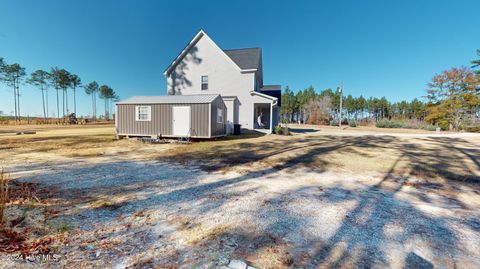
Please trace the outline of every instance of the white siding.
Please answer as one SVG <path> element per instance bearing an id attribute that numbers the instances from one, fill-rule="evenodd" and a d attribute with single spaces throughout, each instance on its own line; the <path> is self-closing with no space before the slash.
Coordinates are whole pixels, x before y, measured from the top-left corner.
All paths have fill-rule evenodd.
<path id="1" fill-rule="evenodd" d="M 239 68 L 211 39 L 204 34 L 170 74 L 167 78 L 168 93 L 173 95 L 212 94 L 220 94 L 224 96 L 237 96 L 239 103 L 239 123 L 245 128 L 253 128 L 253 98 L 249 93 L 255 89 L 255 72 L 241 73 Z M 201 91 L 201 76 L 208 75 L 208 90 Z M 262 101 L 268 102 L 266 99 Z"/>

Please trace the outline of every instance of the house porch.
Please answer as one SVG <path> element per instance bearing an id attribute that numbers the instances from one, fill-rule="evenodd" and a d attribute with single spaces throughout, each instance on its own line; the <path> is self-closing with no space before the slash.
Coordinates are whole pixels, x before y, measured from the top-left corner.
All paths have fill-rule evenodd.
<path id="1" fill-rule="evenodd" d="M 271 133 L 273 130 L 272 114 L 273 111 L 271 103 L 254 103 L 254 126 L 254 130 L 256 130 L 262 132 Z"/>

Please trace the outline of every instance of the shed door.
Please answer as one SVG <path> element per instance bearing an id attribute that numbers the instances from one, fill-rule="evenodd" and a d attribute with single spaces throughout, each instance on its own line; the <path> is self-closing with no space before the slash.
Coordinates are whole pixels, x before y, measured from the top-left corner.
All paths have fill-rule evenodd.
<path id="1" fill-rule="evenodd" d="M 189 136 L 190 134 L 191 119 L 190 106 L 174 106 L 173 109 L 173 135 L 178 136 Z"/>

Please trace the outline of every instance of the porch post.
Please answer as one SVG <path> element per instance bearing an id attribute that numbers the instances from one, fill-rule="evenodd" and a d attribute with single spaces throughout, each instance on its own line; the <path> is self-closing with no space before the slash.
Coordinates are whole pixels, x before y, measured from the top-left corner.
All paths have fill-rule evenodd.
<path id="1" fill-rule="evenodd" d="M 272 101 L 270 104 L 270 133 L 273 133 L 273 127 L 272 129 L 273 125 L 272 127 L 273 123 L 273 110 Z"/>

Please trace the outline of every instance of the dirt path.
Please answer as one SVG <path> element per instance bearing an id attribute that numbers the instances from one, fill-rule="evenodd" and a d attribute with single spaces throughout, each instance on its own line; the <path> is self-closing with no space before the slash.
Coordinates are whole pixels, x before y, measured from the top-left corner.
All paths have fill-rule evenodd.
<path id="1" fill-rule="evenodd" d="M 49 222 L 52 226 L 65 228 L 63 239 L 56 242 L 55 252 L 60 258 L 59 262 L 44 263 L 44 267 L 57 266 L 77 267 L 196 268 L 213 268 L 233 258 L 243 259 L 260 268 L 433 268 L 480 268 L 480 140 L 478 136 L 387 135 L 382 136 L 347 130 L 338 135 L 338 130 L 326 128 L 288 137 L 269 136 L 223 141 L 203 142 L 190 145 L 145 145 L 132 141 L 112 141 L 110 133 L 89 131 L 77 138 L 81 145 L 73 144 L 69 135 L 62 134 L 57 138 L 34 140 L 26 137 L 9 140 L 0 151 L 1 163 L 13 177 L 23 182 L 36 182 L 39 187 L 54 190 L 55 197 L 45 199 L 56 212 Z M 30 205 L 32 214 L 41 215 L 41 208 Z M 17 266 L 19 262 L 7 262 L 4 266 Z M 39 263 L 21 264 L 36 268 Z M 10 219 L 21 212 L 17 207 Z"/>

